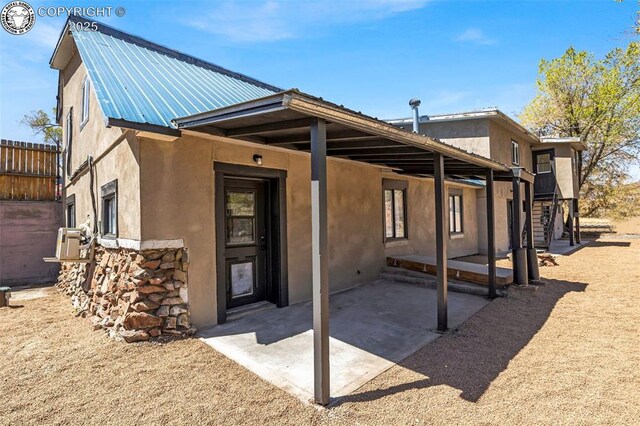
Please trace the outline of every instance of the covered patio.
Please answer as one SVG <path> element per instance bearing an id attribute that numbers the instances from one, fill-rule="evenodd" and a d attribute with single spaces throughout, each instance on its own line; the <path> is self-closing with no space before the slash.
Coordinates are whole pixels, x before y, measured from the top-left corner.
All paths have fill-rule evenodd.
<path id="1" fill-rule="evenodd" d="M 436 290 L 408 284 L 380 280 L 375 282 L 330 295 L 329 312 L 331 319 L 331 329 L 329 333 L 330 377 L 330 395 L 333 400 L 351 393 L 370 380 L 441 335 L 434 331 L 437 325 Z M 277 309 L 263 311 L 199 332 L 199 337 L 207 344 L 268 381 L 307 402 L 314 399 L 312 301 Z M 486 298 L 458 293 L 450 293 L 448 300 L 449 327 L 456 328 L 488 303 Z"/>
<path id="2" fill-rule="evenodd" d="M 514 205 L 521 205 L 520 183 L 525 182 L 526 223 L 531 224 L 531 212 L 533 175 L 521 168 L 513 168 L 416 133 L 409 132 L 379 120 L 294 90 L 289 90 L 271 96 L 174 120 L 177 128 L 311 153 L 312 282 L 312 308 L 313 376 L 313 398 L 316 403 L 325 405 L 329 403 L 331 386 L 329 316 L 334 322 L 339 311 L 329 309 L 328 254 L 331 247 L 327 237 L 327 155 L 377 165 L 394 173 L 433 178 L 435 190 L 435 228 L 437 291 L 424 293 L 413 302 L 424 310 L 424 315 L 435 314 L 435 331 L 442 333 L 455 323 L 449 305 L 447 286 L 447 239 L 446 216 L 448 211 L 445 179 L 473 178 L 485 181 L 487 197 L 487 250 L 489 254 L 487 292 L 488 299 L 496 298 L 495 223 L 493 194 L 494 180 L 505 180 L 513 183 Z M 525 249 L 520 236 L 521 222 L 519 214 L 513 214 L 514 283 L 527 285 L 528 279 L 537 279 L 537 262 L 532 236 Z M 413 333 L 425 340 L 433 336 L 434 324 L 421 316 L 413 315 L 411 323 L 421 331 Z M 224 323 L 226 309 L 225 302 L 218 297 L 218 314 Z M 238 325 L 228 324 L 216 327 L 231 334 Z M 364 321 L 358 317 L 352 317 L 353 322 Z M 252 322 L 242 321 L 246 326 Z"/>

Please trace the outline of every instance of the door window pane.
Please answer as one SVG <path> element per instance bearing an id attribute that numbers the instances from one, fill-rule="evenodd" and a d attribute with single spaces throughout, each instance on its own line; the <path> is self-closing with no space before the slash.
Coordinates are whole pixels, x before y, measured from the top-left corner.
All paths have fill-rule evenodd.
<path id="1" fill-rule="evenodd" d="M 246 262 L 242 263 L 231 264 L 231 294 L 232 298 L 236 298 L 253 294 L 254 284 L 254 273 L 253 262 Z"/>
<path id="2" fill-rule="evenodd" d="M 227 194 L 227 216 L 253 216 L 255 207 L 255 194 L 252 192 L 241 192 L 229 191 Z"/>
<path id="3" fill-rule="evenodd" d="M 253 218 L 245 218 L 231 217 L 227 219 L 227 244 L 246 244 L 255 242 L 254 233 L 254 222 Z"/>
<path id="4" fill-rule="evenodd" d="M 551 158 L 550 154 L 539 154 L 541 155 L 537 155 L 537 166 L 536 164 L 537 173 L 548 173 L 552 171 L 551 166 Z"/>
<path id="5" fill-rule="evenodd" d="M 226 194 L 226 242 L 231 245 L 248 244 L 255 243 L 255 217 L 256 199 L 255 192 L 249 191 L 228 191 Z"/>

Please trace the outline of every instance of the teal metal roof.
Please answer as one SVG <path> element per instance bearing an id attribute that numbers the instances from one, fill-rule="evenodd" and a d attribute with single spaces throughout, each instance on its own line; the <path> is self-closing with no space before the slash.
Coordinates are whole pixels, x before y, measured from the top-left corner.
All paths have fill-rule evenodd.
<path id="1" fill-rule="evenodd" d="M 128 34 L 97 22 L 99 31 L 79 31 L 72 28 L 71 32 L 103 112 L 106 118 L 173 128 L 171 120 L 267 96 L 282 91 L 275 87 L 193 57 Z"/>

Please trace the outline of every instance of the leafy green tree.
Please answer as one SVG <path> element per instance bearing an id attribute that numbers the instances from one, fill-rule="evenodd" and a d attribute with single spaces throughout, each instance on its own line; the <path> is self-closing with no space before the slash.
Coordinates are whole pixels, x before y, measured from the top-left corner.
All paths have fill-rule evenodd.
<path id="1" fill-rule="evenodd" d="M 31 114 L 25 115 L 22 120 L 22 123 L 30 127 L 33 131 L 35 135 L 42 135 L 45 142 L 48 143 L 55 144 L 59 150 L 62 140 L 62 129 L 58 124 L 51 120 L 50 116 L 44 110 L 40 110 L 36 111 L 32 111 Z M 53 110 L 53 117 L 57 116 L 55 108 Z"/>
<path id="2" fill-rule="evenodd" d="M 615 48 L 600 60 L 585 51 L 579 51 L 571 47 L 559 58 L 541 61 L 537 83 L 538 91 L 536 96 L 525 108 L 519 117 L 525 126 L 542 135 L 569 137 L 580 137 L 587 148 L 578 164 L 579 184 L 583 200 L 581 210 L 584 215 L 602 214 L 604 209 L 613 204 L 601 199 L 611 196 L 611 192 L 602 188 L 614 188 L 627 184 L 629 166 L 640 160 L 640 43 L 631 41 L 626 48 Z"/>

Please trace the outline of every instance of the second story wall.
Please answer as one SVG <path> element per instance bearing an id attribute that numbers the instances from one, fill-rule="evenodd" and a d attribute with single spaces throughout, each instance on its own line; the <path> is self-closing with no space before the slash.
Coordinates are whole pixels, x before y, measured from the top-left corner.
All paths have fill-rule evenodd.
<path id="1" fill-rule="evenodd" d="M 520 160 L 518 165 L 532 172 L 531 142 L 524 134 L 517 133 L 491 120 L 489 127 L 490 131 L 490 143 L 491 149 L 490 158 L 511 167 L 517 165 L 512 162 L 512 141 L 516 142 L 519 146 Z"/>
<path id="2" fill-rule="evenodd" d="M 117 180 L 117 234 L 118 238 L 140 239 L 140 193 L 139 147 L 137 139 L 133 131 L 127 131 L 117 127 L 107 128 L 104 117 L 91 83 L 89 93 L 89 112 L 87 121 L 82 124 L 82 87 L 88 73 L 77 51 L 60 74 L 60 79 L 63 85 L 61 123 L 63 131 L 63 139 L 66 143 L 69 130 L 67 120 L 70 111 L 72 116 L 71 138 L 70 172 L 74 173 L 90 155 L 94 160 L 94 190 L 97 215 L 95 220 L 99 226 L 102 222 L 103 206 L 101 190 L 103 186 Z M 90 218 L 93 223 L 93 210 L 90 187 L 90 176 L 88 172 L 81 173 L 72 180 L 65 172 L 66 197 L 75 199 L 75 212 L 76 226 Z M 111 146 L 111 151 L 105 154 Z"/>
<path id="3" fill-rule="evenodd" d="M 72 140 L 71 171 L 76 170 L 89 154 L 95 158 L 107 149 L 111 142 L 122 134 L 121 128 L 106 128 L 105 120 L 94 91 L 93 85 L 89 82 L 89 112 L 87 122 L 82 124 L 82 90 L 83 84 L 87 78 L 87 71 L 77 51 L 60 75 L 63 86 L 62 99 L 63 110 L 61 116 L 61 123 L 63 131 L 63 141 L 66 141 L 68 131 L 67 118 L 70 111 L 72 115 Z"/>
<path id="4" fill-rule="evenodd" d="M 435 120 L 430 122 L 421 123 L 420 128 L 421 133 L 440 140 L 446 143 L 463 149 L 470 152 L 490 158 L 489 135 L 489 122 L 486 118 L 476 120 L 454 121 L 447 121 L 439 122 Z"/>

